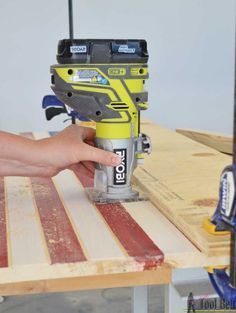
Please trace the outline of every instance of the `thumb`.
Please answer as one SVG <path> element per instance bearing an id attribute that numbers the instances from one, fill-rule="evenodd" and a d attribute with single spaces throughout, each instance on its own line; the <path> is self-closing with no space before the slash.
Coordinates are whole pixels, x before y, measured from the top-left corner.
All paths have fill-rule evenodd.
<path id="1" fill-rule="evenodd" d="M 112 152 L 106 151 L 92 146 L 85 144 L 83 148 L 83 154 L 82 156 L 83 160 L 87 160 L 96 162 L 108 166 L 116 166 L 120 164 L 121 162 L 121 158 L 116 154 Z"/>

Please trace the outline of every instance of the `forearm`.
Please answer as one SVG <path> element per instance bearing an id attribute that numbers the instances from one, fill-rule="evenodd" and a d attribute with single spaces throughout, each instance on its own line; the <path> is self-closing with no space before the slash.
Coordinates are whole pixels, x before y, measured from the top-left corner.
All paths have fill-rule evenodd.
<path id="1" fill-rule="evenodd" d="M 0 176 L 14 175 L 25 176 L 30 176 L 37 175 L 40 167 L 39 152 L 39 143 L 31 139 L 26 138 L 16 135 L 4 132 L 0 132 Z"/>

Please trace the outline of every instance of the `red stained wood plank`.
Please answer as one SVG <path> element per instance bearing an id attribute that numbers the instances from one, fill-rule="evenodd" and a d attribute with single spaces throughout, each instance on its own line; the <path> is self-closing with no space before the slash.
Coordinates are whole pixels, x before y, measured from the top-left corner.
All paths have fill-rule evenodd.
<path id="1" fill-rule="evenodd" d="M 125 209 L 123 205 L 119 203 L 103 204 L 96 204 L 97 209 L 98 209 L 108 224 L 112 231 L 116 236 L 119 240 L 127 252 L 129 256 L 134 257 L 136 261 L 146 264 L 145 265 L 144 269 L 148 269 L 155 268 L 161 264 L 164 260 L 164 256 L 163 252 L 159 249 L 142 229 L 130 215 Z"/>
<path id="2" fill-rule="evenodd" d="M 7 239 L 7 232 L 6 221 L 5 202 L 5 195 L 4 184 L 4 180 L 1 176 L 0 178 L 0 267 L 6 267 L 8 266 Z"/>
<path id="3" fill-rule="evenodd" d="M 50 256 L 52 263 L 64 263 L 85 261 L 86 259 L 81 246 L 68 217 L 54 185 L 51 179 L 45 178 L 39 178 L 33 177 L 31 180 L 33 190 L 36 204 L 38 208 L 39 214 Z"/>

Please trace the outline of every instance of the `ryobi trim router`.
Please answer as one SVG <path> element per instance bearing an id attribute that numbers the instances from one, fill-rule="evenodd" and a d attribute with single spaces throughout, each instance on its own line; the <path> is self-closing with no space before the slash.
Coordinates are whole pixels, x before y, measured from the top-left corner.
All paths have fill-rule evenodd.
<path id="1" fill-rule="evenodd" d="M 57 58 L 58 64 L 51 66 L 51 87 L 59 100 L 81 116 L 96 122 L 96 134 L 95 145 L 99 148 L 118 154 L 122 160 L 121 164 L 115 167 L 110 167 L 96 164 L 94 184 L 94 188 L 88 192 L 94 202 L 105 202 L 121 200 L 126 201 L 131 201 L 139 199 L 138 192 L 131 188 L 131 178 L 134 170 L 143 158 L 143 153 L 151 153 L 150 139 L 140 132 L 140 111 L 148 109 L 147 98 L 147 93 L 144 89 L 144 84 L 148 76 L 147 63 L 148 59 L 147 44 L 145 40 L 77 39 L 69 39 L 59 40 Z"/>

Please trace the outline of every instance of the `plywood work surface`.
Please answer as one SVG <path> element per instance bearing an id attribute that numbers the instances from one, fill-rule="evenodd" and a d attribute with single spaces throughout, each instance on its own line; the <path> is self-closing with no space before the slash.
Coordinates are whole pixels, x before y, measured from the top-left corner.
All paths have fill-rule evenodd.
<path id="1" fill-rule="evenodd" d="M 203 144 L 219 151 L 223 153 L 232 154 L 233 152 L 233 141 L 232 136 L 227 135 L 218 133 L 204 131 L 188 129 L 176 129 L 176 133 L 177 132 L 185 136 Z"/>
<path id="2" fill-rule="evenodd" d="M 217 205 L 220 174 L 224 167 L 232 162 L 231 157 L 223 154 L 213 149 L 192 140 L 182 135 L 156 125 L 147 122 L 143 124 L 142 130 L 151 137 L 153 146 L 153 151 L 151 155 L 146 157 L 144 165 L 136 170 L 134 177 L 134 181 L 142 187 L 148 194 L 152 202 L 182 233 L 186 235 L 199 250 L 209 256 L 227 256 L 229 251 L 229 236 L 216 236 L 208 234 L 202 226 L 203 220 L 212 215 Z"/>
<path id="3" fill-rule="evenodd" d="M 143 126 L 144 131 L 151 135 L 153 143 L 153 154 L 147 158 L 144 166 L 135 172 L 135 181 L 150 194 L 150 201 L 96 205 L 88 200 L 84 189 L 94 183 L 80 172 L 80 166 L 73 172 L 66 169 L 53 178 L 0 177 L 0 295 L 40 292 L 87 289 L 109 287 L 129 286 L 143 284 L 164 284 L 170 281 L 171 268 L 196 267 L 228 263 L 227 247 L 228 238 L 220 239 L 224 249 L 222 255 L 206 254 L 212 250 L 219 250 L 215 240 L 204 233 L 200 226 L 200 219 L 212 211 L 217 197 L 217 181 L 213 187 L 214 177 L 219 175 L 221 165 L 227 163 L 224 157 L 198 144 L 195 148 L 189 146 L 187 138 L 146 122 Z M 205 174 L 208 188 L 203 188 L 199 178 L 204 172 L 204 168 L 196 170 L 197 161 L 193 170 L 189 169 L 191 156 L 195 161 L 217 157 L 217 168 L 211 164 Z M 49 133 L 34 133 L 34 139 L 48 137 Z M 195 237 L 198 233 L 201 239 L 199 244 Z M 23 135 L 33 137 L 32 133 Z M 186 164 L 180 162 L 187 160 Z M 212 186 L 208 185 L 212 181 Z"/>

